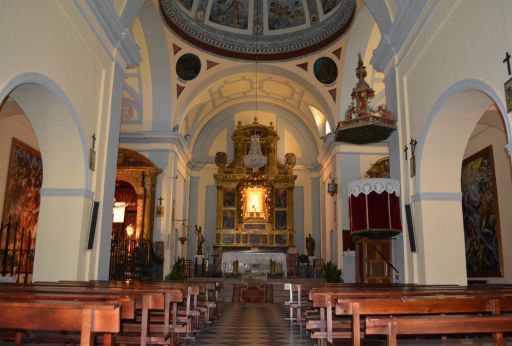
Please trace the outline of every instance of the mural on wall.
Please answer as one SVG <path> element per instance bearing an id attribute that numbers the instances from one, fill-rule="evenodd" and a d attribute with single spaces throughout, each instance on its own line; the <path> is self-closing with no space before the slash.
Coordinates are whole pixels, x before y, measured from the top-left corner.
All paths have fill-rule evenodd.
<path id="1" fill-rule="evenodd" d="M 305 13 L 302 1 L 294 0 L 272 0 L 269 4 L 268 26 L 270 30 L 277 30 L 289 28 L 299 26 L 305 24 Z"/>
<path id="2" fill-rule="evenodd" d="M 340 0 L 321 0 L 322 8 L 322 9 L 324 13 L 325 14 L 329 13 L 332 10 L 340 3 Z"/>
<path id="3" fill-rule="evenodd" d="M 502 276 L 502 257 L 500 233 L 498 204 L 492 146 L 489 146 L 464 160 L 462 167 L 461 187 L 466 256 L 466 265 L 468 277 Z"/>
<path id="4" fill-rule="evenodd" d="M 178 0 L 178 4 L 179 3 L 188 10 L 190 11 L 192 8 L 194 1 L 195 0 Z"/>
<path id="5" fill-rule="evenodd" d="M 22 245 L 24 249 L 29 245 L 34 250 L 40 202 L 40 191 L 42 183 L 42 162 L 40 153 L 36 150 L 16 138 L 13 138 L 10 157 L 5 194 L 2 220 L 5 224 L 11 217 L 11 222 L 18 225 L 18 231 L 15 238 L 11 236 L 9 240 L 9 244 L 16 243 L 16 248 Z M 2 246 L 5 246 L 5 239 L 1 239 Z M 31 232 L 30 244 L 28 244 L 29 240 L 28 232 Z"/>
<path id="6" fill-rule="evenodd" d="M 209 19 L 212 22 L 222 25 L 234 28 L 241 29 L 248 29 L 248 18 L 249 0 L 217 0 L 212 3 Z"/>

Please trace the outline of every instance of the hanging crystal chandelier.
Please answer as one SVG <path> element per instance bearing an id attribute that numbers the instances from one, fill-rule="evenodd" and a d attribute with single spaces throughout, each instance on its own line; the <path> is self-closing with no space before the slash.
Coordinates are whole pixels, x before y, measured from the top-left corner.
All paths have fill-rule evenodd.
<path id="1" fill-rule="evenodd" d="M 244 158 L 244 163 L 246 167 L 251 168 L 253 173 L 255 173 L 262 167 L 266 165 L 267 161 L 267 157 L 262 154 L 261 148 L 259 140 L 259 136 L 256 132 L 256 127 L 255 131 L 251 138 L 251 142 L 248 154 Z M 255 70 L 256 74 L 255 79 L 255 123 L 257 123 L 258 99 L 258 58 L 256 58 L 255 63 Z M 256 38 L 255 43 L 257 49 L 258 43 L 258 32 L 256 32 Z"/>
<path id="2" fill-rule="evenodd" d="M 267 161 L 267 157 L 264 155 L 262 153 L 258 134 L 251 135 L 251 141 L 250 148 L 248 154 L 244 158 L 244 163 L 246 167 L 251 168 L 253 173 L 257 173 L 258 169 L 266 165 Z"/>

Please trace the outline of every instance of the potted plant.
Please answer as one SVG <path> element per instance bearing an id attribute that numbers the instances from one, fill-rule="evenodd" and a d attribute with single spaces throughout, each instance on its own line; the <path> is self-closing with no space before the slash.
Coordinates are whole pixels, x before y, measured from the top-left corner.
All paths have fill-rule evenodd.
<path id="1" fill-rule="evenodd" d="M 338 266 L 330 261 L 328 261 L 325 266 L 325 277 L 327 282 L 330 283 L 336 283 L 343 282 L 342 277 L 342 270 L 338 268 Z"/>
<path id="2" fill-rule="evenodd" d="M 178 258 L 173 267 L 170 274 L 167 275 L 165 279 L 168 280 L 175 281 L 180 280 L 184 280 L 185 278 L 185 259 L 183 258 L 178 257 Z"/>

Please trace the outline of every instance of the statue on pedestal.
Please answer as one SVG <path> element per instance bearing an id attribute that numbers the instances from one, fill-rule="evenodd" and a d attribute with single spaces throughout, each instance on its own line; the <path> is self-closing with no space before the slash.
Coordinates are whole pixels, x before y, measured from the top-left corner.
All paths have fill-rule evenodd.
<path id="1" fill-rule="evenodd" d="M 201 226 L 197 227 L 199 226 L 195 225 L 195 233 L 197 237 L 197 250 L 196 254 L 198 255 L 202 255 L 203 253 L 204 235 L 203 237 Z"/>
<path id="2" fill-rule="evenodd" d="M 315 246 L 315 241 L 312 237 L 310 233 L 309 235 L 306 239 L 306 245 L 307 255 L 308 257 L 313 256 L 314 256 Z"/>

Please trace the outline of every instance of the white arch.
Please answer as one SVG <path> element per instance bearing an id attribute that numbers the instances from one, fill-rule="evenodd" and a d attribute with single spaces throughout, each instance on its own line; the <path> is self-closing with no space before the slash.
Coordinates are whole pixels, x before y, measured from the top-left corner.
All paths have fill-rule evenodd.
<path id="1" fill-rule="evenodd" d="M 454 125 L 453 129 L 456 129 L 465 136 L 457 147 L 458 157 L 462 163 L 462 157 L 466 145 L 472 130 L 486 109 L 494 102 L 502 116 L 506 131 L 507 138 L 507 142 L 511 143 L 511 129 L 505 106 L 496 92 L 490 85 L 480 80 L 469 79 L 457 82 L 450 87 L 440 96 L 430 112 L 419 140 L 417 151 L 417 172 L 415 180 L 415 190 L 419 193 L 441 191 L 427 187 L 425 180 L 428 179 L 425 172 L 425 165 L 432 167 L 446 167 L 442 163 L 433 161 L 427 157 L 430 153 L 426 146 L 430 142 L 434 140 L 432 137 L 439 131 L 448 130 L 450 125 Z M 452 120 L 452 124 L 444 123 L 440 125 L 439 120 L 443 121 L 443 115 L 447 112 L 451 113 L 455 111 L 452 107 L 462 106 L 465 108 L 458 110 L 463 118 L 462 122 L 460 118 L 456 119 L 445 117 L 447 121 Z M 444 149 L 443 156 L 447 156 L 456 148 L 450 147 Z M 460 181 L 454 186 L 458 186 L 458 191 L 451 192 L 460 192 Z M 436 140 L 443 140 L 443 132 L 441 136 L 437 136 Z M 458 175 L 457 179 L 460 180 L 460 169 Z"/>
<path id="2" fill-rule="evenodd" d="M 319 104 L 321 111 L 325 114 L 328 121 L 332 124 L 337 124 L 335 116 L 332 112 L 327 99 L 307 80 L 288 70 L 276 66 L 272 66 L 268 64 L 260 64 L 258 67 L 258 73 L 275 75 L 288 79 L 300 85 L 316 99 Z M 202 85 L 209 85 L 220 79 L 230 75 L 240 74 L 246 72 L 255 72 L 254 64 L 245 64 L 226 69 L 219 72 L 202 81 Z M 194 105 L 194 101 L 200 94 L 204 90 L 201 88 L 194 88 L 192 93 L 187 94 L 185 99 L 178 101 L 182 105 L 187 105 L 186 107 L 179 107 L 181 113 L 177 115 L 176 124 L 182 124 L 190 108 L 188 105 Z"/>
<path id="3" fill-rule="evenodd" d="M 295 114 L 277 105 L 271 104 L 261 104 L 259 109 L 263 111 L 275 112 L 279 114 L 276 125 L 278 130 L 284 125 L 278 120 L 282 119 L 285 127 L 291 132 L 301 147 L 303 157 L 299 158 L 297 164 L 314 165 L 321 149 L 321 144 L 319 138 L 312 129 L 303 122 L 296 122 Z M 208 159 L 212 163 L 214 162 L 213 157 L 208 158 L 206 153 L 201 153 L 202 148 L 209 148 L 212 142 L 220 132 L 226 128 L 226 122 L 235 113 L 241 110 L 245 109 L 246 103 L 240 103 L 226 108 L 216 116 L 209 119 L 193 137 L 192 135 L 191 146 L 194 161 L 204 161 Z M 232 151 L 232 143 L 228 141 L 227 146 L 228 158 L 232 159 L 230 150 Z M 230 134 L 235 129 L 236 125 L 233 120 L 232 128 L 228 128 Z"/>
<path id="4" fill-rule="evenodd" d="M 508 137 L 510 137 L 510 126 L 502 103 L 494 90 L 485 82 L 471 79 L 459 81 L 451 86 L 442 94 L 434 105 L 429 115 L 420 138 L 417 151 L 417 170 L 415 184 L 416 195 L 412 196 L 416 216 L 417 226 L 418 252 L 422 255 L 417 258 L 419 283 L 450 283 L 465 284 L 467 279 L 461 200 L 461 167 L 466 147 L 475 126 L 486 111 L 495 104 L 502 114 Z M 450 266 L 445 265 L 449 260 Z"/>
<path id="5" fill-rule="evenodd" d="M 87 146 L 82 125 L 77 112 L 70 100 L 57 83 L 45 76 L 35 73 L 23 73 L 10 80 L 0 92 L 0 100 L 4 100 L 9 94 L 23 110 L 29 119 L 40 144 L 40 148 L 42 153 L 43 163 L 53 157 L 50 165 L 61 172 L 68 172 L 69 179 L 67 183 L 69 188 L 83 189 L 83 195 L 91 195 L 88 191 L 90 176 L 86 162 L 87 154 Z M 57 179 L 59 183 L 55 181 L 48 181 L 48 173 L 43 176 L 43 187 L 51 187 L 62 186 L 62 182 L 67 180 Z M 57 121 L 51 124 L 46 124 L 36 117 L 40 114 L 54 117 Z M 41 140 L 44 136 L 54 136 L 54 143 L 57 137 L 60 143 L 67 143 L 60 146 Z M 39 104 L 30 106 L 28 101 L 32 101 L 36 96 Z M 67 155 L 73 146 L 76 151 L 72 158 Z M 61 161 L 60 164 L 53 161 Z M 72 175 L 70 170 L 75 171 Z M 66 161 L 61 159 L 67 157 Z M 66 164 L 65 168 L 60 166 Z M 61 137 L 66 134 L 65 138 Z"/>

